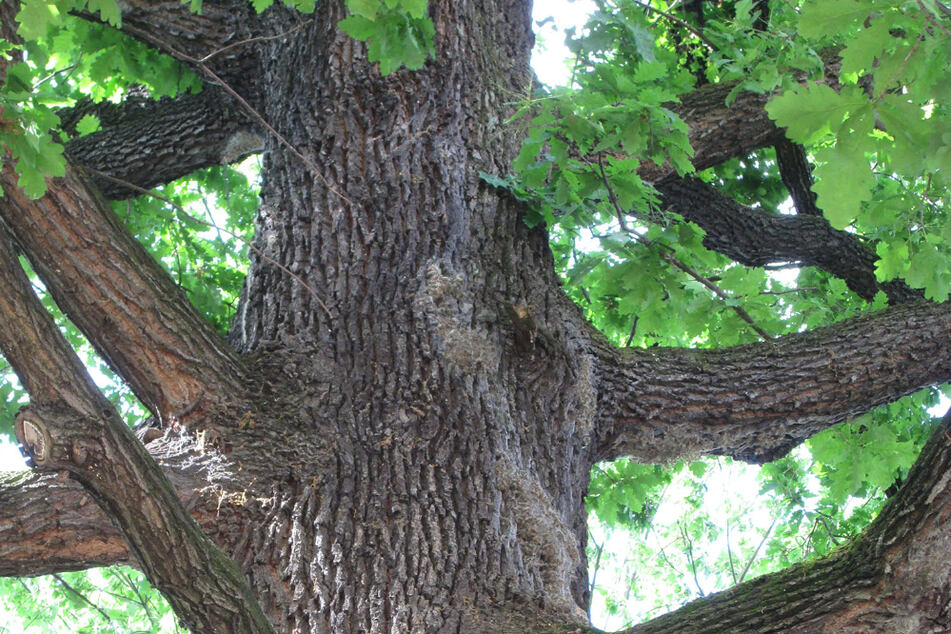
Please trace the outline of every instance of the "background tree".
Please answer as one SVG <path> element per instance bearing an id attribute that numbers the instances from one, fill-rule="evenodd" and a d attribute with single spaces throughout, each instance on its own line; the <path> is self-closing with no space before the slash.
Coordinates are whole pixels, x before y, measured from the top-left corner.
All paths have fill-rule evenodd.
<path id="1" fill-rule="evenodd" d="M 150 2 L 0 3 L 9 61 L 3 64 L 4 197 L 0 203 L 0 347 L 31 399 L 14 424 L 36 472 L 3 480 L 0 574 L 29 575 L 131 561 L 164 593 L 185 625 L 198 631 L 573 631 L 587 622 L 586 499 L 593 464 L 626 455 L 636 459 L 613 493 L 649 472 L 644 491 L 614 504 L 596 479 L 591 503 L 597 512 L 640 511 L 663 476 L 644 466 L 716 454 L 759 463 L 780 458 L 813 434 L 951 377 L 949 316 L 946 301 L 951 283 L 947 254 L 949 10 L 940 2 L 696 3 L 687 12 L 665 3 L 604 2 L 576 44 L 575 91 L 532 92 L 530 3 L 395 0 L 279 5 L 223 1 L 192 7 Z M 840 483 L 839 497 L 860 486 L 905 482 L 862 536 L 819 560 L 751 581 L 636 628 L 640 631 L 919 629 L 949 627 L 948 434 L 935 433 L 912 469 L 907 467 L 932 425 L 871 416 L 852 422 L 854 435 L 871 434 L 878 465 Z M 189 262 L 199 243 L 166 215 L 185 213 L 178 202 L 108 205 L 201 169 L 263 151 L 262 184 L 249 265 L 225 343 L 222 308 L 236 293 L 237 275 Z M 16 259 L 22 253 L 54 301 L 152 415 L 135 439 L 85 371 Z M 218 169 L 194 181 L 224 198 L 238 176 Z M 764 271 L 789 264 L 815 267 L 784 283 Z M 249 208 L 238 196 L 228 223 L 245 226 Z M 797 213 L 776 213 L 783 183 Z M 155 227 L 184 235 L 172 251 Z M 597 238 L 599 247 L 577 248 L 578 236 Z M 172 277 L 132 234 L 172 269 Z"/>

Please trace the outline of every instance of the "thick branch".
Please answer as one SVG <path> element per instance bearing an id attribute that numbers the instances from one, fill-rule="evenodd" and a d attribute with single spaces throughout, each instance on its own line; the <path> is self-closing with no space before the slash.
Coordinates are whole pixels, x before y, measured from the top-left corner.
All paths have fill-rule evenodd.
<path id="1" fill-rule="evenodd" d="M 0 527 L 0 576 L 29 576 L 122 563 L 136 565 L 122 536 L 89 495 L 77 482 L 59 476 L 23 472 L 19 473 L 0 473 L 0 507 L 3 511 Z M 249 477 L 237 478 L 231 469 L 225 468 L 222 457 L 215 452 L 204 451 L 197 446 L 191 434 L 171 431 L 155 438 L 156 428 L 145 425 L 133 432 L 144 440 L 150 453 L 160 465 L 187 510 L 221 548 L 233 553 L 250 508 L 242 500 L 249 487 Z"/>
<path id="2" fill-rule="evenodd" d="M 693 602 L 681 609 L 627 630 L 627 634 L 762 632 L 934 632 L 951 630 L 951 571 L 946 562 L 951 547 L 951 417 L 947 417 L 922 452 L 902 488 L 858 540 L 818 561 L 801 564 Z"/>
<path id="3" fill-rule="evenodd" d="M 671 349 L 617 350 L 593 336 L 598 363 L 600 420 L 595 459 L 610 459 L 629 454 L 650 463 L 699 454 L 727 455 L 755 463 L 776 459 L 816 432 L 912 392 L 951 379 L 951 306 L 913 302 L 804 333 L 789 335 L 768 343 L 712 350 Z"/>
<path id="4" fill-rule="evenodd" d="M 656 184 L 666 207 L 706 230 L 704 245 L 744 265 L 759 266 L 779 262 L 794 262 L 821 268 L 844 280 L 852 291 L 870 301 L 880 289 L 894 304 L 918 298 L 920 294 L 899 281 L 879 283 L 874 272 L 877 256 L 872 248 L 861 242 L 856 235 L 833 229 L 821 215 L 777 215 L 746 207 L 697 179 L 670 177 Z"/>
<path id="5" fill-rule="evenodd" d="M 69 481 L 63 482 L 56 476 L 24 472 L 0 474 L 0 506 L 3 510 L 3 519 L 0 523 L 0 576 L 31 576 L 129 562 L 129 552 L 125 541 L 102 511 L 76 482 Z"/>
<path id="6" fill-rule="evenodd" d="M 773 145 L 785 136 L 769 118 L 764 108 L 769 96 L 745 92 L 740 94 L 730 106 L 725 105 L 726 97 L 735 86 L 734 82 L 721 84 L 707 84 L 681 97 L 681 102 L 668 107 L 689 126 L 689 140 L 695 152 L 692 162 L 698 170 L 706 169 L 733 158 L 745 156 L 754 150 Z M 673 169 L 668 163 L 660 167 L 647 161 L 637 172 L 645 181 L 656 182 L 674 173 Z"/>
<path id="7" fill-rule="evenodd" d="M 5 196 L 0 201 L 0 214 L 58 304 L 149 409 L 166 422 L 185 413 L 194 413 L 218 402 L 228 402 L 241 393 L 242 368 L 236 355 L 189 304 L 186 297 L 159 265 L 130 234 L 76 170 L 69 168 L 65 177 L 48 181 L 48 194 L 37 201 L 29 200 L 16 185 L 16 175 L 8 164 L 0 174 Z"/>
<path id="8" fill-rule="evenodd" d="M 729 107 L 725 99 L 738 83 L 736 81 L 716 84 L 706 84 L 680 97 L 679 103 L 669 104 L 669 109 L 680 117 L 689 127 L 689 139 L 695 153 L 692 163 L 699 170 L 707 169 L 733 158 L 743 157 L 755 150 L 776 144 L 784 138 L 784 133 L 769 118 L 764 107 L 771 95 L 741 92 Z M 837 85 L 840 62 L 835 51 L 829 51 L 824 57 L 824 76 L 816 81 L 833 86 Z M 638 172 L 644 180 L 653 183 L 675 173 L 670 165 L 658 166 L 646 162 Z"/>
<path id="9" fill-rule="evenodd" d="M 38 470 L 68 472 L 94 498 L 119 529 L 150 581 L 167 597 L 174 610 L 187 626 L 205 632 L 273 632 L 238 566 L 213 544 L 188 514 L 168 479 L 92 382 L 78 358 L 34 294 L 14 254 L 9 238 L 4 230 L 0 234 L 0 314 L 7 327 L 0 331 L 0 348 L 31 395 L 31 405 L 18 413 L 15 426 L 17 438 Z"/>
<path id="10" fill-rule="evenodd" d="M 182 3 L 175 0 L 125 0 L 121 3 L 123 32 L 162 52 L 181 59 L 181 55 L 199 59 L 220 51 L 214 58 L 214 68 L 231 83 L 241 85 L 256 75 L 256 51 L 247 47 L 233 45 L 249 39 L 260 22 L 250 3 L 245 0 L 213 0 L 203 2 L 200 13 L 193 12 L 189 3 Z M 80 17 L 98 22 L 99 14 L 83 13 Z"/>
<path id="11" fill-rule="evenodd" d="M 81 117 L 89 113 L 97 115 L 103 125 L 100 131 L 73 140 L 67 144 L 67 151 L 75 162 L 90 169 L 93 179 L 107 198 L 119 199 L 137 196 L 139 192 L 123 186 L 98 174 L 129 182 L 146 189 L 173 181 L 201 168 L 235 162 L 263 149 L 264 137 L 246 114 L 219 88 L 210 87 L 198 95 L 183 95 L 176 98 L 157 101 L 144 97 L 131 96 L 119 105 L 106 102 L 98 104 L 82 103 L 70 110 L 60 113 L 65 129 L 70 132 Z"/>

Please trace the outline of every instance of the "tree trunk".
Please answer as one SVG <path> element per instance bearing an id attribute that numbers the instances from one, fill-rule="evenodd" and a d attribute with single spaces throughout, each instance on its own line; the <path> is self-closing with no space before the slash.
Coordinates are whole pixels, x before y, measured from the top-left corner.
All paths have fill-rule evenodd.
<path id="1" fill-rule="evenodd" d="M 515 603 L 580 623 L 585 620 L 586 590 L 584 490 L 588 479 L 584 429 L 591 416 L 590 371 L 572 350 L 571 329 L 548 333 L 548 324 L 578 324 L 577 311 L 555 294 L 545 234 L 525 228 L 517 206 L 480 183 L 478 171 L 504 172 L 519 144 L 505 124 L 506 103 L 529 89 L 530 15 L 524 2 L 446 2 L 430 3 L 438 31 L 436 60 L 421 71 L 382 78 L 365 60 L 363 47 L 338 31 L 342 3 L 329 3 L 293 43 L 263 57 L 268 86 L 258 107 L 287 142 L 269 140 L 255 246 L 306 282 L 306 286 L 263 257 L 253 257 L 231 340 L 242 353 L 261 353 L 278 372 L 261 379 L 283 387 L 276 429 L 293 438 L 284 481 L 267 492 L 271 509 L 238 559 L 253 558 L 250 576 L 280 630 L 309 632 L 506 631 L 522 621 L 498 608 Z M 273 11 L 274 32 L 294 28 L 298 15 Z"/>

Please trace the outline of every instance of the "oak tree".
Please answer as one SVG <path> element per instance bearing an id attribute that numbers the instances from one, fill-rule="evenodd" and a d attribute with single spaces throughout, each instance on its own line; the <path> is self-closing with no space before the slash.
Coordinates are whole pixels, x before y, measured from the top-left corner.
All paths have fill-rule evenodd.
<path id="1" fill-rule="evenodd" d="M 780 458 L 820 431 L 853 418 L 859 433 L 883 428 L 866 412 L 951 378 L 948 174 L 951 169 L 951 10 L 938 0 L 696 3 L 605 1 L 574 41 L 573 88 L 545 90 L 533 79 L 531 2 L 524 0 L 373 0 L 164 2 L 155 0 L 4 0 L 0 5 L 4 51 L 0 128 L 4 149 L 0 206 L 0 349 L 30 397 L 13 425 L 34 470 L 0 482 L 0 575 L 25 576 L 124 562 L 141 568 L 187 627 L 200 632 L 572 632 L 587 629 L 586 497 L 595 463 L 629 456 L 642 466 L 715 455 L 762 464 Z M 736 586 L 630 630 L 638 632 L 751 631 L 941 631 L 951 627 L 950 434 L 942 422 L 911 469 L 883 442 L 871 480 L 903 480 L 866 532 L 827 555 Z M 190 220 L 149 189 L 259 152 L 263 158 L 247 274 L 240 280 L 225 268 L 165 267 L 179 252 L 155 253 L 154 231 Z M 92 380 L 34 288 L 23 264 L 151 415 L 134 433 Z M 217 170 L 198 179 L 224 198 L 232 172 Z M 231 323 L 224 326 L 223 290 L 241 283 Z M 804 271 L 784 282 L 768 271 L 791 264 Z M 227 221 L 250 231 L 246 205 Z"/>

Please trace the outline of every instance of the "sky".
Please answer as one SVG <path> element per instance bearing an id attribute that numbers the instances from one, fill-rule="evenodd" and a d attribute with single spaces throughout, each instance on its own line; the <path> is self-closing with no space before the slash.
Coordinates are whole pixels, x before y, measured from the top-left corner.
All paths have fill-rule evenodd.
<path id="1" fill-rule="evenodd" d="M 533 54 L 532 65 L 540 81 L 549 85 L 566 85 L 570 76 L 571 53 L 564 44 L 564 29 L 583 26 L 587 15 L 595 10 L 595 4 L 590 0 L 536 0 L 533 9 L 536 37 L 536 47 Z"/>

